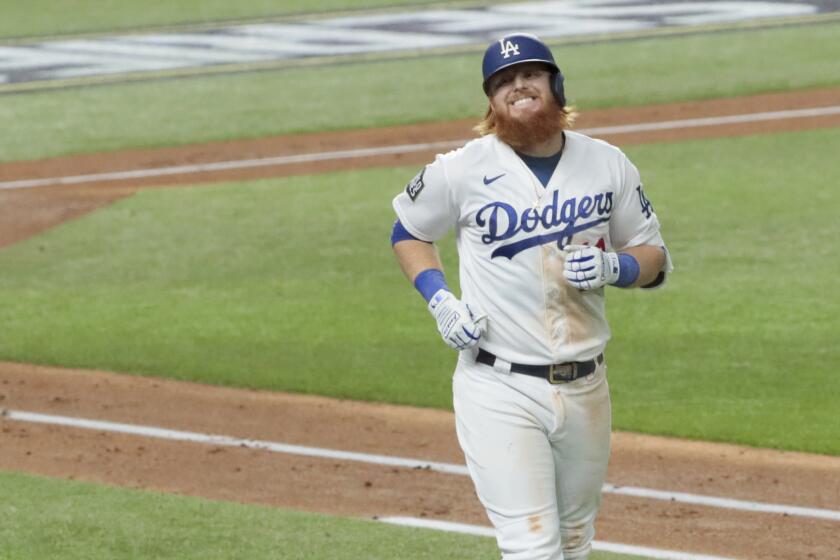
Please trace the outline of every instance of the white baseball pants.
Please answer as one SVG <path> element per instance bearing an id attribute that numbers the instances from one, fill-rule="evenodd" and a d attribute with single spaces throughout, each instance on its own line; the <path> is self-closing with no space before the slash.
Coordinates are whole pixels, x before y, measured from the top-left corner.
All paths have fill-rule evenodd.
<path id="1" fill-rule="evenodd" d="M 594 520 L 600 504 L 601 489 L 606 473 L 610 450 L 611 409 L 605 361 L 591 375 L 569 383 L 553 385 L 540 378 L 500 371 L 493 367 L 474 362 L 470 352 L 462 352 L 453 379 L 453 392 L 457 434 L 477 493 L 495 529 L 498 544 L 504 560 L 575 560 L 588 558 L 594 533 Z"/>

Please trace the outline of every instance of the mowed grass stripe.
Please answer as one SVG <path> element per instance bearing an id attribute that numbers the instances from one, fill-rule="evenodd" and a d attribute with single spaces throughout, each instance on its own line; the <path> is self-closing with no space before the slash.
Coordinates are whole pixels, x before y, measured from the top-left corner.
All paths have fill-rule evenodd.
<path id="1" fill-rule="evenodd" d="M 0 558 L 61 558 L 65 560 L 117 560 L 143 558 L 190 560 L 247 558 L 254 560 L 282 558 L 286 560 L 392 560 L 399 557 L 417 560 L 478 560 L 497 556 L 496 542 L 492 538 L 388 525 L 371 520 L 344 518 L 145 491 L 125 489 L 72 481 L 65 481 L 0 471 L 0 495 L 5 496 L 0 506 Z M 639 560 L 640 556 L 595 552 L 590 560 Z"/>

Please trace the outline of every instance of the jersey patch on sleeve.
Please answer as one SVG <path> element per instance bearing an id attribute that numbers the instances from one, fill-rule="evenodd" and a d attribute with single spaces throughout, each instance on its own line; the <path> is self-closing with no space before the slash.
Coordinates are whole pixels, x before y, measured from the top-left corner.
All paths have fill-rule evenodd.
<path id="1" fill-rule="evenodd" d="M 641 211 L 648 219 L 652 217 L 651 216 L 653 209 L 652 205 L 645 195 L 643 191 L 642 185 L 638 185 L 636 189 L 641 207 Z"/>
<path id="2" fill-rule="evenodd" d="M 418 196 L 424 187 L 423 177 L 426 169 L 425 167 L 406 185 L 406 193 L 412 201 L 415 201 Z"/>

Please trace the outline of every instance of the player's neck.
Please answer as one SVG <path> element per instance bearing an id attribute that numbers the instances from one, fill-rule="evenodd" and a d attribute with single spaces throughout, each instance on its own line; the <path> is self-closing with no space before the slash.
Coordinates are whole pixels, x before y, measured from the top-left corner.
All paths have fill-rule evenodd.
<path id="1" fill-rule="evenodd" d="M 528 156 L 539 157 L 547 157 L 555 155 L 563 149 L 565 139 L 563 131 L 560 131 L 559 133 L 547 141 L 517 150 L 518 152 Z"/>

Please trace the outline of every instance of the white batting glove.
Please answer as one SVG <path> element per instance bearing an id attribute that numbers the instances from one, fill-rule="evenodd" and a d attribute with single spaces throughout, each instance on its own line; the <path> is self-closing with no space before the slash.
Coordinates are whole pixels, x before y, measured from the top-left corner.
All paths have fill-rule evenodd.
<path id="1" fill-rule="evenodd" d="M 477 344 L 484 331 L 484 327 L 481 323 L 486 317 L 475 317 L 468 305 L 460 301 L 450 292 L 444 289 L 439 289 L 429 301 L 428 308 L 436 320 L 439 333 L 448 346 L 457 350 L 463 350 L 471 348 Z"/>
<path id="2" fill-rule="evenodd" d="M 563 249 L 566 253 L 566 257 L 563 275 L 571 285 L 581 290 L 592 290 L 602 287 L 607 284 L 613 284 L 619 279 L 620 267 L 618 254 L 613 252 L 604 252 L 599 247 L 579 245 L 568 245 Z"/>

